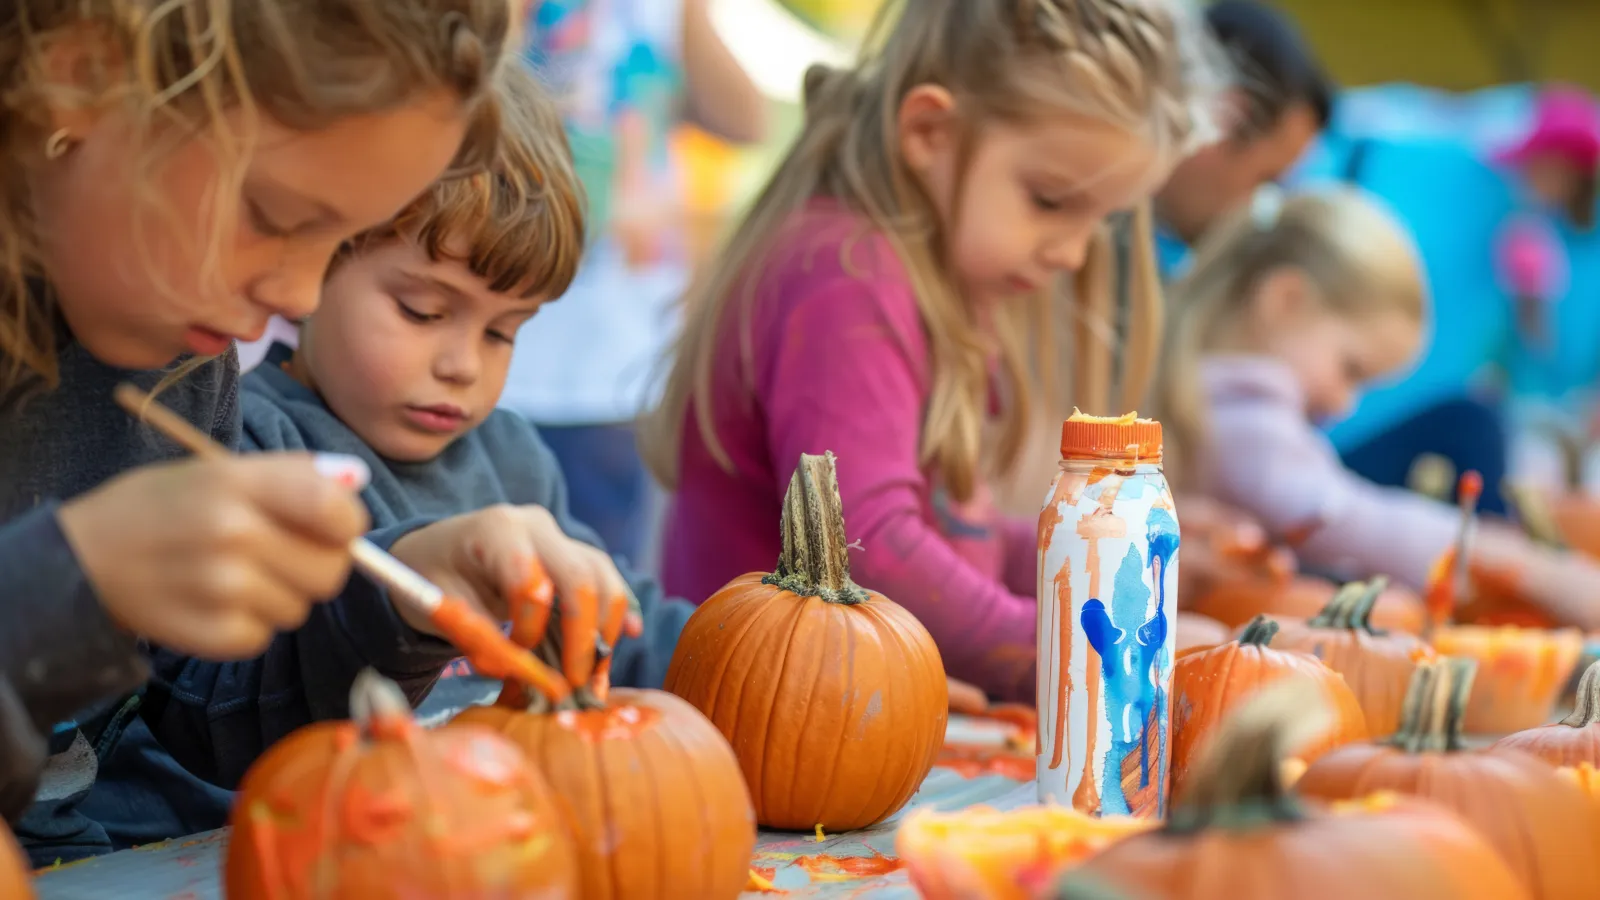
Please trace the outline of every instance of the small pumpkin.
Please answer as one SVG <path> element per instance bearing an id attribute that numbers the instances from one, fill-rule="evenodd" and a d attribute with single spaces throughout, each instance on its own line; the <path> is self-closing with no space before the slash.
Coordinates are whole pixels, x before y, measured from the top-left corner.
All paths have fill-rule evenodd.
<path id="1" fill-rule="evenodd" d="M 27 859 L 9 829 L 0 822 L 0 896 L 9 900 L 32 900 L 35 895 L 32 889 Z"/>
<path id="2" fill-rule="evenodd" d="M 1433 637 L 1434 648 L 1441 654 L 1475 659 L 1479 664 L 1463 727 L 1468 734 L 1501 735 L 1535 727 L 1548 722 L 1583 653 L 1583 637 L 1576 629 L 1550 630 L 1509 626 L 1453 626 L 1440 628 Z"/>
<path id="3" fill-rule="evenodd" d="M 1196 648 L 1207 648 L 1225 643 L 1231 639 L 1230 629 L 1219 621 L 1197 613 L 1179 611 L 1176 615 L 1176 630 L 1175 653 L 1179 653 Z"/>
<path id="4" fill-rule="evenodd" d="M 1596 807 L 1600 810 L 1600 768 L 1587 762 L 1581 762 L 1571 766 L 1564 766 L 1557 768 L 1557 774 L 1566 780 L 1580 788 Z"/>
<path id="5" fill-rule="evenodd" d="M 742 893 L 757 834 L 748 794 L 729 744 L 702 715 L 677 697 L 662 691 L 612 689 L 603 702 L 588 688 L 579 688 L 553 712 L 544 697 L 507 689 L 496 704 L 462 711 L 452 723 L 492 729 L 522 749 L 552 785 L 555 801 L 575 839 L 583 889 L 571 895 L 587 900 L 730 900 Z"/>
<path id="6" fill-rule="evenodd" d="M 1361 706 L 1371 736 L 1391 735 L 1398 726 L 1404 699 L 1417 662 L 1437 658 L 1433 649 L 1417 637 L 1406 632 L 1377 630 L 1371 623 L 1372 609 L 1388 582 L 1381 577 L 1366 583 L 1352 583 L 1341 588 L 1319 615 L 1305 622 L 1284 622 L 1274 644 L 1278 649 L 1306 652 L 1323 661 L 1330 668 L 1342 675 Z"/>
<path id="7" fill-rule="evenodd" d="M 276 743 L 250 768 L 242 782 L 231 817 L 233 829 L 224 866 L 228 900 L 370 900 L 424 896 L 452 900 L 500 896 L 569 896 L 579 884 L 573 847 L 544 782 L 510 742 L 488 730 L 468 728 L 422 729 L 397 686 L 368 669 L 354 681 L 350 704 L 353 721 L 313 723 Z"/>
<path id="8" fill-rule="evenodd" d="M 1304 677 L 1320 688 L 1336 713 L 1336 725 L 1323 740 L 1308 747 L 1304 758 L 1307 762 L 1343 743 L 1364 740 L 1368 735 L 1365 719 L 1356 698 L 1341 676 L 1308 654 L 1276 649 L 1270 646 L 1279 629 L 1278 623 L 1259 616 L 1239 639 L 1207 650 L 1192 652 L 1175 659 L 1173 681 L 1172 794 L 1179 797 L 1191 770 L 1218 725 L 1244 701 L 1268 684 L 1283 678 Z"/>
<path id="9" fill-rule="evenodd" d="M 1574 711 L 1559 722 L 1517 732 L 1500 739 L 1490 748 L 1516 750 L 1545 760 L 1558 767 L 1569 767 L 1581 764 L 1600 765 L 1600 661 L 1586 669 L 1579 683 Z"/>
<path id="10" fill-rule="evenodd" d="M 1337 592 L 1337 586 L 1329 580 L 1307 576 L 1295 576 L 1287 578 L 1263 578 L 1220 583 L 1190 606 L 1193 611 L 1221 621 L 1230 628 L 1238 628 L 1263 614 L 1279 620 L 1314 618 L 1323 610 Z M 1377 597 L 1370 620 L 1375 627 L 1420 635 L 1425 623 L 1425 615 L 1420 598 L 1412 591 L 1391 584 Z"/>
<path id="11" fill-rule="evenodd" d="M 957 900 L 980 896 L 989 900 L 1026 900 L 1032 893 L 1026 885 L 1086 859 L 1119 840 L 1154 827 L 1154 820 L 1118 816 L 1092 817 L 1067 807 L 1039 806 L 1001 812 L 984 806 L 943 813 L 926 807 L 908 813 L 896 832 L 896 854 L 905 864 L 909 878 L 923 900 Z"/>
<path id="12" fill-rule="evenodd" d="M 1087 878 L 1147 900 L 1275 900 L 1515 900 L 1529 895 L 1480 837 L 1443 810 L 1412 799 L 1384 794 L 1330 807 L 1304 801 L 1281 782 L 1282 762 L 1299 746 L 1317 743 L 1321 732 L 1337 725 L 1338 716 L 1312 682 L 1294 679 L 1269 686 L 1240 707 L 1224 723 L 1194 771 L 1189 790 L 1176 799 L 1170 819 L 1159 829 L 1115 842 L 1067 876 L 1072 883 Z"/>
<path id="13" fill-rule="evenodd" d="M 773 829 L 850 831 L 882 821 L 906 805 L 932 767 L 945 737 L 948 708 L 946 673 L 933 638 L 911 613 L 880 594 L 861 588 L 852 581 L 834 457 L 803 454 L 784 498 L 781 555 L 774 573 L 739 576 L 701 605 L 686 623 L 665 678 L 665 687 L 703 712 L 732 744 L 751 791 L 758 822 Z"/>
<path id="14" fill-rule="evenodd" d="M 1585 796 L 1542 761 L 1514 751 L 1466 751 L 1461 741 L 1461 727 L 1477 664 L 1471 660 L 1447 658 L 1420 664 L 1408 693 L 1400 730 L 1384 742 L 1345 746 L 1312 763 L 1297 784 L 1302 795 L 1330 800 L 1350 799 L 1385 790 L 1420 797 L 1448 808 L 1484 837 L 1536 900 L 1576 900 L 1593 897 L 1600 873 L 1595 851 L 1600 848 L 1600 828 Z"/>

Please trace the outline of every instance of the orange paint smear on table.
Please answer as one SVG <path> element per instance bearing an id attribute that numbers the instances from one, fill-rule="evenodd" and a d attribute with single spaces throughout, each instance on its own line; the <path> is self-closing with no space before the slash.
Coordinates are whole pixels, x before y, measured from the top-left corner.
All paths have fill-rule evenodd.
<path id="1" fill-rule="evenodd" d="M 773 883 L 776 870 L 772 867 L 751 867 L 745 890 L 747 892 L 769 893 L 784 894 L 788 892 L 776 887 Z"/>
<path id="2" fill-rule="evenodd" d="M 661 715 L 656 709 L 627 705 L 599 710 L 576 711 L 568 710 L 556 713 L 557 724 L 590 742 L 599 742 L 609 740 L 631 740 L 655 726 Z"/>
<path id="3" fill-rule="evenodd" d="M 488 678 L 516 680 L 537 690 L 556 703 L 567 698 L 571 690 L 561 676 L 502 633 L 496 623 L 460 598 L 446 597 L 430 616 L 430 620 L 449 641 L 454 644 L 480 673 Z"/>
<path id="4" fill-rule="evenodd" d="M 998 775 L 1020 781 L 1032 781 L 1036 772 L 1036 758 L 997 747 L 975 744 L 946 744 L 941 750 L 934 765 L 957 772 L 964 778 L 970 779 L 984 775 Z"/>
<path id="5" fill-rule="evenodd" d="M 843 881 L 887 875 L 904 867 L 904 863 L 899 859 L 888 857 L 869 848 L 870 856 L 860 857 L 844 857 L 824 854 L 798 857 L 793 864 L 806 871 L 813 881 Z"/>

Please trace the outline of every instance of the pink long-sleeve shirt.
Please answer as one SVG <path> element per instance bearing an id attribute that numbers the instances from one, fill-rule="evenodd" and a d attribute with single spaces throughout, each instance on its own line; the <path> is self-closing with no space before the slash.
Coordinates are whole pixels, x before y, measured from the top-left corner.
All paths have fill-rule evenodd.
<path id="1" fill-rule="evenodd" d="M 1269 357 L 1221 356 L 1204 359 L 1199 374 L 1209 404 L 1207 426 L 1210 436 L 1198 459 L 1203 488 L 1211 495 L 1257 517 L 1274 537 L 1315 526 L 1297 550 L 1303 565 L 1343 577 L 1364 578 L 1382 574 L 1415 589 L 1425 588 L 1431 566 L 1455 539 L 1459 518 L 1454 508 L 1401 489 L 1378 486 L 1345 469 L 1329 439 L 1309 423 L 1305 399 L 1294 374 L 1283 362 Z"/>
<path id="2" fill-rule="evenodd" d="M 921 426 L 932 383 L 930 351 L 917 304 L 903 267 L 885 238 L 862 219 L 819 200 L 790 222 L 759 269 L 744 336 L 738 313 L 725 317 L 714 364 L 713 408 L 716 431 L 734 467 L 728 472 L 713 459 L 690 413 L 683 436 L 679 488 L 668 513 L 663 562 L 663 583 L 671 594 L 702 601 L 738 574 L 771 569 L 779 556 L 781 500 L 801 453 L 835 453 L 847 533 L 859 546 L 851 551 L 852 574 L 859 585 L 880 592 L 912 611 L 935 638 L 949 674 L 978 685 L 997 698 L 1028 699 L 1034 691 L 1036 524 L 999 517 L 984 491 L 965 504 L 954 504 L 918 460 Z"/>

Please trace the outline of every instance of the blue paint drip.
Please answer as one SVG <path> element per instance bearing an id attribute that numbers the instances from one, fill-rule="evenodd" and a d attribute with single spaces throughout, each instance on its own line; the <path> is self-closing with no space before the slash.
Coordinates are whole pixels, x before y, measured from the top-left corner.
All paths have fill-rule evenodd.
<path id="1" fill-rule="evenodd" d="M 1113 737 L 1104 758 L 1104 777 L 1101 789 L 1101 814 L 1106 815 L 1127 815 L 1132 812 L 1122 785 L 1122 766 L 1129 753 L 1140 752 L 1141 765 L 1140 788 L 1149 787 L 1151 760 L 1146 732 L 1152 710 L 1165 699 L 1156 676 L 1164 651 L 1167 626 L 1164 607 L 1160 606 L 1146 619 L 1151 592 L 1144 579 L 1145 561 L 1137 545 L 1132 545 L 1123 559 L 1113 583 L 1112 606 L 1109 612 L 1100 597 L 1087 600 L 1080 614 L 1080 623 L 1090 644 L 1099 654 L 1102 672 L 1102 689 Z M 1140 623 L 1130 630 L 1116 623 Z"/>

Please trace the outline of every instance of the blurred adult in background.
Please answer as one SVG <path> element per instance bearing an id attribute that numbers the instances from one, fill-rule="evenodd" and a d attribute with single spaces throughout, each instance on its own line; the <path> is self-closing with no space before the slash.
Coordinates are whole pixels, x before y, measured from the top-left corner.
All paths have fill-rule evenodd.
<path id="1" fill-rule="evenodd" d="M 563 105 L 578 171 L 587 192 L 593 241 L 576 282 L 559 302 L 547 306 L 519 337 L 502 404 L 532 419 L 559 459 L 570 486 L 572 512 L 597 530 L 609 549 L 637 564 L 647 565 L 650 484 L 635 447 L 632 420 L 654 400 L 658 362 L 678 328 L 673 306 L 689 279 L 680 170 L 671 151 L 671 134 L 686 120 L 729 142 L 760 141 L 766 130 L 766 101 L 712 27 L 707 0 L 542 0 L 530 9 L 529 57 Z"/>
<path id="2" fill-rule="evenodd" d="M 1330 119 L 1335 88 L 1292 21 L 1282 12 L 1255 0 L 1218 0 L 1205 8 L 1206 24 L 1229 54 L 1236 69 L 1234 128 L 1225 139 L 1197 152 L 1180 164 L 1156 198 L 1162 267 L 1169 275 L 1187 254 L 1187 250 L 1218 219 L 1249 201 L 1259 186 L 1276 181 L 1298 161 Z"/>

